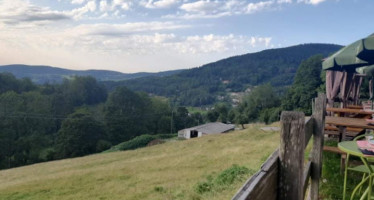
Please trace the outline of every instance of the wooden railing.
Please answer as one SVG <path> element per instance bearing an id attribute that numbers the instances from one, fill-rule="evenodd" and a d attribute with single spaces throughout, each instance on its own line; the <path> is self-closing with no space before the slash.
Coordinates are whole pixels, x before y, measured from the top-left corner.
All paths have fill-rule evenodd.
<path id="1" fill-rule="evenodd" d="M 281 119 L 280 148 L 272 154 L 262 166 L 260 170 L 247 181 L 232 199 L 237 200 L 301 200 L 305 199 L 318 200 L 319 189 L 319 185 L 322 169 L 322 156 L 325 114 L 326 106 L 326 94 L 319 94 L 313 104 L 313 113 L 311 117 L 306 118 L 303 112 L 282 112 Z M 310 140 L 313 135 L 313 144 L 311 152 L 307 161 L 304 157 L 305 149 Z"/>

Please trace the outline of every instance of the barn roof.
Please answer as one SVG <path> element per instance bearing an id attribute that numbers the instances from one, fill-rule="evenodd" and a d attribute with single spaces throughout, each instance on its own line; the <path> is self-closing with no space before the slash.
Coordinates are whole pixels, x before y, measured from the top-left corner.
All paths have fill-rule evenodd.
<path id="1" fill-rule="evenodd" d="M 219 122 L 215 122 L 213 123 L 209 123 L 193 127 L 185 129 L 182 130 L 195 130 L 203 133 L 206 134 L 222 133 L 226 132 L 235 128 L 235 126 L 231 124 L 226 124 Z"/>

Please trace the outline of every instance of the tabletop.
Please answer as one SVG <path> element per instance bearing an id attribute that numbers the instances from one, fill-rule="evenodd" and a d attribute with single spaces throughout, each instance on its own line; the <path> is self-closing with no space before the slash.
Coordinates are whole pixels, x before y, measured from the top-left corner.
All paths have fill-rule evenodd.
<path id="1" fill-rule="evenodd" d="M 372 156 L 367 156 L 362 153 L 358 148 L 357 143 L 356 141 L 344 141 L 339 143 L 338 144 L 338 148 L 342 151 L 349 154 L 360 157 L 374 157 Z"/>
<path id="2" fill-rule="evenodd" d="M 347 108 L 356 109 L 363 109 L 362 105 L 347 105 Z"/>
<path id="3" fill-rule="evenodd" d="M 341 117 L 336 117 L 326 116 L 325 123 L 328 124 L 332 124 L 338 126 L 352 127 L 359 128 L 370 129 L 374 129 L 374 125 L 370 125 L 365 119 L 361 118 L 357 118 Z"/>
<path id="4" fill-rule="evenodd" d="M 334 112 L 339 113 L 351 113 L 362 114 L 369 115 L 374 114 L 374 111 L 370 111 L 361 109 L 343 108 L 333 108 L 329 107 L 331 108 L 326 108 L 326 111 Z"/>

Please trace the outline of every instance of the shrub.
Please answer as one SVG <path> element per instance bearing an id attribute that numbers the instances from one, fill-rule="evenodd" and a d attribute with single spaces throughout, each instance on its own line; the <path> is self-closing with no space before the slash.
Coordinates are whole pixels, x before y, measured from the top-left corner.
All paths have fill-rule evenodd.
<path id="1" fill-rule="evenodd" d="M 119 146 L 119 150 L 128 150 L 135 149 L 137 148 L 146 146 L 149 142 L 157 138 L 153 135 L 142 135 L 134 138 L 133 139 L 126 142 L 120 144 Z"/>
<path id="2" fill-rule="evenodd" d="M 101 152 L 110 148 L 111 147 L 111 143 L 109 141 L 103 140 L 99 140 L 96 145 L 96 152 Z"/>
<path id="3" fill-rule="evenodd" d="M 165 192 L 165 189 L 161 186 L 156 186 L 155 188 L 154 186 L 154 191 L 161 193 Z"/>
<path id="4" fill-rule="evenodd" d="M 233 165 L 233 166 L 225 170 L 218 175 L 215 181 L 217 184 L 218 185 L 229 185 L 233 183 L 237 180 L 240 180 L 244 178 L 245 176 L 246 175 L 253 171 L 243 166 Z"/>
<path id="5" fill-rule="evenodd" d="M 281 109 L 280 107 L 276 107 L 272 108 L 268 108 L 264 109 L 260 112 L 259 121 L 263 122 L 267 124 L 269 124 L 276 121 L 279 121 Z"/>
<path id="6" fill-rule="evenodd" d="M 147 146 L 147 144 L 156 139 L 166 139 L 171 138 L 177 136 L 174 134 L 167 134 L 151 135 L 145 134 L 136 137 L 132 139 L 119 144 L 104 152 L 111 152 L 118 151 L 131 150 Z"/>
<path id="7" fill-rule="evenodd" d="M 213 191 L 219 191 L 223 190 L 234 183 L 238 181 L 240 181 L 255 173 L 255 171 L 247 168 L 243 166 L 235 165 L 233 165 L 233 166 L 223 171 L 215 177 L 209 176 L 206 179 L 206 181 L 197 183 L 194 189 L 196 193 L 201 194 L 202 194 Z"/>
<path id="8" fill-rule="evenodd" d="M 214 185 L 213 182 L 209 181 L 205 181 L 207 182 L 199 182 L 197 185 L 196 183 L 195 190 L 198 194 L 202 194 L 208 192 L 209 192 L 213 189 Z"/>

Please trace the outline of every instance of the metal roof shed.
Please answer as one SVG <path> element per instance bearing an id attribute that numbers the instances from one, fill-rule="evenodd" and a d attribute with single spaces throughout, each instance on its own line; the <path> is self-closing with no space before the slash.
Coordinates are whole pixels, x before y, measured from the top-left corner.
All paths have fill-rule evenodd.
<path id="1" fill-rule="evenodd" d="M 209 123 L 193 127 L 185 129 L 178 131 L 178 137 L 180 138 L 184 138 L 188 139 L 198 137 L 200 137 L 204 135 L 214 134 L 218 134 L 227 132 L 235 129 L 235 126 L 231 124 L 226 124 L 219 122 L 215 122 L 213 123 Z"/>

